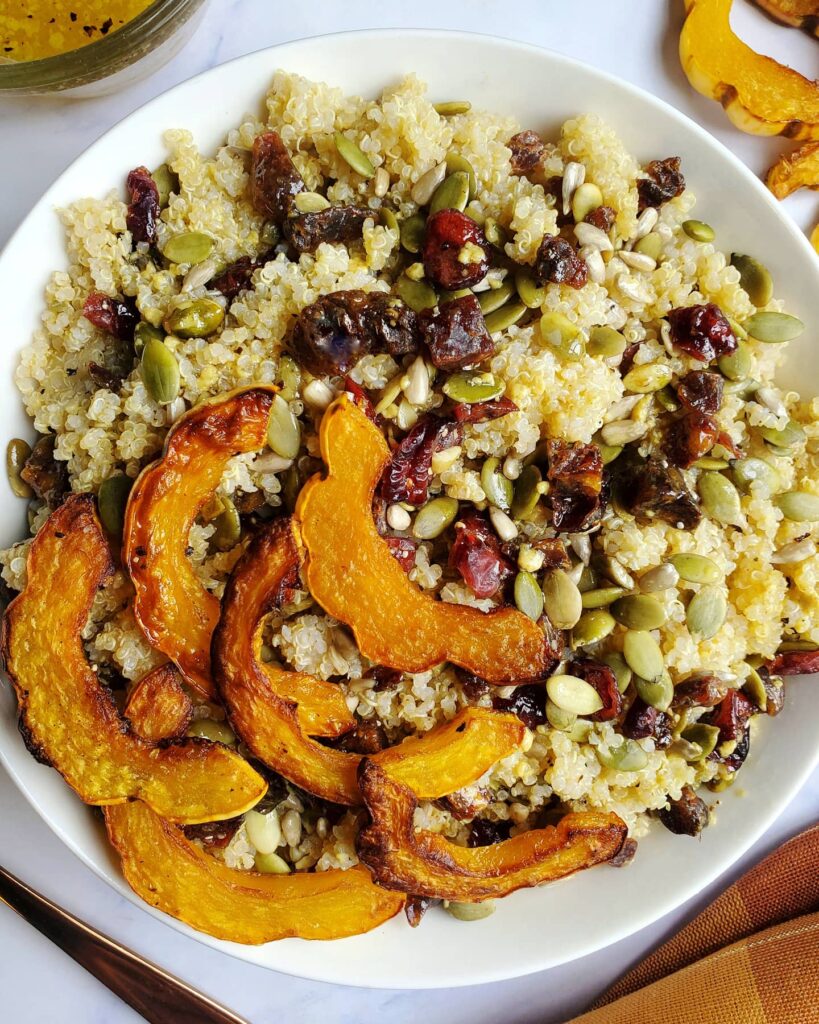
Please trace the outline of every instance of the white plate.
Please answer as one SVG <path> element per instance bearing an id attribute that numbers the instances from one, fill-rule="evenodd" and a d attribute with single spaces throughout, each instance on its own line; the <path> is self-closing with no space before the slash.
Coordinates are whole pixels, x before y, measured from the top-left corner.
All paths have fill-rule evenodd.
<path id="1" fill-rule="evenodd" d="M 680 154 L 688 181 L 698 197 L 696 215 L 712 224 L 727 248 L 759 254 L 774 273 L 778 294 L 809 327 L 792 349 L 784 379 L 808 393 L 816 393 L 819 370 L 813 336 L 819 323 L 808 297 L 819 295 L 819 266 L 814 253 L 763 186 L 731 153 L 684 116 L 634 87 L 567 58 L 516 43 L 472 35 L 423 31 L 385 31 L 345 34 L 295 42 L 246 56 L 192 79 L 146 105 L 101 138 L 58 179 L 21 226 L 0 258 L 0 307 L 4 312 L 0 361 L 8 395 L 0 410 L 0 439 L 31 432 L 19 403 L 8 400 L 17 351 L 27 340 L 41 311 L 47 274 L 66 263 L 55 207 L 120 186 L 131 166 L 158 164 L 165 157 L 160 134 L 168 127 L 189 127 L 205 151 L 216 146 L 245 111 L 257 109 L 275 68 L 279 67 L 371 96 L 412 70 L 428 83 L 435 100 L 467 98 L 479 106 L 516 114 L 523 125 L 552 134 L 567 116 L 594 110 L 612 123 L 631 151 L 642 161 Z M 518 892 L 501 903 L 493 917 L 467 925 L 435 912 L 414 932 L 399 918 L 370 934 L 328 944 L 289 940 L 260 947 L 246 947 L 210 939 L 144 906 L 125 885 L 115 860 L 93 818 L 53 770 L 40 766 L 28 755 L 16 730 L 14 702 L 6 686 L 0 699 L 0 754 L 9 773 L 43 819 L 90 868 L 133 902 L 202 942 L 253 963 L 307 978 L 370 987 L 442 987 L 494 981 L 540 970 L 580 957 L 643 928 L 697 893 L 733 863 L 767 829 L 819 760 L 816 720 L 819 709 L 819 686 L 797 680 L 789 687 L 787 708 L 775 722 L 764 722 L 738 786 L 721 796 L 717 823 L 696 842 L 658 828 L 640 847 L 636 861 L 623 872 L 603 867 L 542 889 Z M 6 545 L 24 534 L 24 517 L 4 478 L 0 484 L 0 543 Z"/>

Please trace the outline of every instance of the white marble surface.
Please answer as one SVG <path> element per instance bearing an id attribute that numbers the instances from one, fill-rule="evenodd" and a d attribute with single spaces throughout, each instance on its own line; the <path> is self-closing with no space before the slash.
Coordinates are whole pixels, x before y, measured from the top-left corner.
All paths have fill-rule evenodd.
<path id="1" fill-rule="evenodd" d="M 584 0 L 584 4 L 552 0 L 416 0 L 411 4 L 387 0 L 313 0 L 308 4 L 286 4 L 272 0 L 212 0 L 204 21 L 187 47 L 163 71 L 121 93 L 96 100 L 68 102 L 47 99 L 0 101 L 3 159 L 0 165 L 0 245 L 61 169 L 110 126 L 150 98 L 199 71 L 253 49 L 304 36 L 347 29 L 377 27 L 467 28 L 551 47 L 611 71 L 647 89 L 686 112 L 723 141 L 758 173 L 786 143 L 745 136 L 733 129 L 718 106 L 690 91 L 680 69 L 675 51 L 682 6 L 677 0 Z M 349 1024 L 381 1019 L 396 1024 L 422 1019 L 429 1024 L 492 1024 L 501 1018 L 511 1024 L 553 1024 L 581 1010 L 596 994 L 700 908 L 729 881 L 727 877 L 674 914 L 609 949 L 550 972 L 489 986 L 446 991 L 365 991 L 301 981 L 240 963 L 183 937 L 115 894 L 65 850 L 0 772 L 0 862 L 60 904 L 224 1002 L 256 1024 L 282 1020 L 298 1024 L 320 1020 Z M 18 1024 L 131 1024 L 140 1018 L 12 913 L 0 908 L 0 1019 Z M 734 23 L 749 42 L 815 76 L 817 71 L 815 42 L 795 32 L 777 27 L 739 0 Z M 819 772 L 815 774 L 761 842 L 736 866 L 734 875 L 819 816 Z M 819 220 L 817 195 L 806 193 L 787 200 L 785 207 L 804 229 Z M 578 908 L 578 913 L 595 913 L 594 908 Z"/>

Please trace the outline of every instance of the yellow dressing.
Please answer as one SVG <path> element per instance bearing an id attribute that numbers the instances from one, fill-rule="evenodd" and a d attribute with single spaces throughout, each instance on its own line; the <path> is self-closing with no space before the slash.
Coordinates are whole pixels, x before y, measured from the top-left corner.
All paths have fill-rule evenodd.
<path id="1" fill-rule="evenodd" d="M 0 60 L 30 61 L 53 56 L 83 47 L 116 31 L 151 5 L 152 0 L 30 0 L 0 0 Z"/>

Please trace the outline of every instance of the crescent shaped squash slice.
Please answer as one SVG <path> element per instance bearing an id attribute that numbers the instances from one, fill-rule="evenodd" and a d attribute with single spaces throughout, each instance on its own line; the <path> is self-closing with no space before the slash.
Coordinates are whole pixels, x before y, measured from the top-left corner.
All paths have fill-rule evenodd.
<path id="1" fill-rule="evenodd" d="M 807 143 L 790 153 L 783 153 L 767 172 L 766 183 L 776 198 L 783 199 L 801 187 L 819 191 L 819 142 Z"/>
<path id="2" fill-rule="evenodd" d="M 359 771 L 359 782 L 372 822 L 358 834 L 357 849 L 362 862 L 368 866 L 377 884 L 412 895 L 466 902 L 476 902 L 504 896 L 520 888 L 543 884 L 611 859 L 620 851 L 628 830 L 618 815 L 593 812 L 568 813 L 557 825 L 525 832 L 491 846 L 468 848 L 458 846 L 439 834 L 414 828 L 414 814 L 418 801 L 415 793 L 377 763 L 365 757 Z"/>
<path id="3" fill-rule="evenodd" d="M 296 511 L 302 541 L 306 549 L 305 581 L 312 595 L 327 612 L 353 629 L 360 651 L 374 663 L 412 673 L 424 671 L 441 662 L 450 661 L 494 684 L 543 678 L 554 659 L 543 629 L 520 611 L 507 607 L 486 614 L 472 607 L 445 603 L 420 590 L 407 576 L 376 529 L 372 513 L 373 494 L 390 455 L 386 441 L 374 423 L 344 395 L 330 406 L 321 420 L 320 443 L 328 474 L 311 477 L 300 493 Z"/>
<path id="4" fill-rule="evenodd" d="M 819 139 L 819 84 L 771 58 L 755 52 L 733 33 L 729 19 L 733 0 L 686 0 L 687 17 L 681 33 L 679 49 L 682 66 L 692 86 L 700 93 L 721 103 L 731 121 L 743 131 L 763 135 L 781 134 L 794 139 Z"/>
<path id="5" fill-rule="evenodd" d="M 0 650 L 17 695 L 21 732 L 34 756 L 55 768 L 86 803 L 99 806 L 141 799 L 159 813 L 177 822 L 195 823 L 232 817 L 253 807 L 266 792 L 266 782 L 238 754 L 219 744 L 193 739 L 161 746 L 137 736 L 86 659 L 81 635 L 97 592 L 111 577 L 115 567 L 90 494 L 72 495 L 51 514 L 32 542 L 28 558 L 28 581 L 24 591 L 13 600 L 4 615 Z"/>
<path id="6" fill-rule="evenodd" d="M 341 694 L 340 687 L 260 660 L 260 626 L 265 616 L 276 609 L 294 584 L 299 567 L 299 554 L 289 519 L 281 519 L 260 531 L 235 567 L 224 593 L 221 619 L 214 634 L 212 653 L 214 677 L 233 728 L 257 758 L 303 789 L 336 803 L 354 805 L 362 802 L 356 778 L 360 756 L 324 746 L 312 737 L 335 734 L 322 726 L 335 723 L 332 704 L 323 694 Z M 526 729 L 515 715 L 479 708 L 466 708 L 451 721 L 418 738 L 411 738 L 374 756 L 375 760 L 391 766 L 390 770 L 427 799 L 436 799 L 472 783 L 497 761 L 518 749 L 525 741 Z M 300 694 L 304 693 L 309 714 L 303 713 Z"/>
<path id="7" fill-rule="evenodd" d="M 819 7 L 816 0 L 754 0 L 755 4 L 771 17 L 781 23 L 792 27 L 799 28 L 806 32 L 819 36 Z"/>
<path id="8" fill-rule="evenodd" d="M 182 687 L 180 674 L 173 664 L 167 663 L 155 668 L 141 679 L 132 689 L 123 712 L 138 735 L 145 739 L 155 742 L 170 738 L 177 739 L 183 737 L 192 721 L 194 710 L 193 703 Z"/>
<path id="9" fill-rule="evenodd" d="M 201 583 L 186 553 L 191 527 L 218 485 L 228 460 L 238 454 L 260 450 L 266 443 L 268 421 L 275 387 L 257 386 L 236 390 L 216 401 L 197 406 L 182 416 L 167 434 L 163 455 L 140 474 L 131 491 L 126 509 L 123 539 L 123 558 L 135 587 L 134 613 L 150 643 L 177 664 L 186 681 L 211 700 L 215 695 L 210 672 L 210 645 L 212 632 L 219 618 L 219 601 Z"/>

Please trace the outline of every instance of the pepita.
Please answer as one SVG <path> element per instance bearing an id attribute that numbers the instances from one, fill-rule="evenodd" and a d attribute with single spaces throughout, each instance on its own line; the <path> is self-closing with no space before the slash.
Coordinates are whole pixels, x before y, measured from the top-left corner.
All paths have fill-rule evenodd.
<path id="1" fill-rule="evenodd" d="M 398 219 L 395 213 L 390 207 L 382 206 L 379 212 L 380 220 L 384 227 L 395 233 L 400 237 L 400 227 Z"/>
<path id="2" fill-rule="evenodd" d="M 334 136 L 335 147 L 342 159 L 358 174 L 367 179 L 372 178 L 376 172 L 372 163 L 358 145 L 340 132 L 336 132 Z"/>
<path id="3" fill-rule="evenodd" d="M 616 625 L 616 619 L 604 608 L 590 610 L 583 613 L 572 630 L 572 645 L 575 649 L 599 642 L 611 634 Z"/>
<path id="4" fill-rule="evenodd" d="M 172 263 L 181 264 L 196 264 L 208 258 L 214 249 L 215 241 L 212 237 L 201 232 L 193 231 L 186 231 L 170 237 L 162 250 L 163 256 Z"/>
<path id="5" fill-rule="evenodd" d="M 400 298 L 411 308 L 416 312 L 420 312 L 425 309 L 432 308 L 437 304 L 437 296 L 432 287 L 424 281 L 414 281 L 403 273 L 397 280 L 395 287 Z"/>
<path id="6" fill-rule="evenodd" d="M 615 676 L 619 692 L 624 693 L 628 689 L 633 677 L 632 671 L 627 664 L 623 656 L 620 652 L 613 651 L 603 654 L 600 658 L 601 661 L 610 667 Z"/>
<path id="7" fill-rule="evenodd" d="M 674 690 L 670 677 L 665 671 L 658 680 L 650 681 L 634 675 L 634 683 L 638 696 L 648 705 L 659 711 L 667 711 L 672 702 Z"/>
<path id="8" fill-rule="evenodd" d="M 702 473 L 698 481 L 698 490 L 704 509 L 710 517 L 725 525 L 739 526 L 743 521 L 740 496 L 734 484 L 725 476 L 720 473 L 706 471 Z"/>
<path id="9" fill-rule="evenodd" d="M 591 589 L 582 593 L 582 606 L 585 610 L 606 607 L 612 604 L 624 595 L 625 591 L 620 587 L 604 587 Z"/>
<path id="10" fill-rule="evenodd" d="M 719 727 L 697 722 L 686 727 L 681 734 L 683 739 L 697 747 L 698 751 L 694 756 L 686 759 L 699 761 L 704 760 L 716 747 L 720 732 Z"/>
<path id="11" fill-rule="evenodd" d="M 634 586 L 634 579 L 617 558 L 604 554 L 597 554 L 592 563 L 594 569 L 598 576 L 606 579 L 625 590 L 632 590 Z"/>
<path id="12" fill-rule="evenodd" d="M 233 548 L 241 537 L 241 520 L 237 509 L 232 501 L 228 497 L 221 497 L 222 509 L 212 522 L 215 529 L 211 537 L 211 543 L 218 551 L 227 551 Z"/>
<path id="13" fill-rule="evenodd" d="M 783 343 L 793 340 L 800 336 L 804 330 L 804 325 L 802 321 L 791 315 L 779 312 L 769 311 L 763 311 L 755 314 L 743 323 L 750 336 L 760 342 L 776 344 Z"/>
<path id="14" fill-rule="evenodd" d="M 400 225 L 400 241 L 403 248 L 407 251 L 413 254 L 419 253 L 423 245 L 426 227 L 425 219 L 421 214 L 416 214 L 403 221 Z"/>
<path id="15" fill-rule="evenodd" d="M 642 630 L 628 630 L 624 638 L 623 655 L 626 662 L 635 674 L 648 682 L 658 682 L 664 671 L 664 659 L 659 645 L 650 632 Z"/>
<path id="16" fill-rule="evenodd" d="M 299 451 L 301 440 L 301 428 L 298 420 L 291 410 L 286 400 L 276 393 L 273 397 L 267 431 L 267 439 L 269 447 L 277 454 L 285 459 L 294 459 Z"/>
<path id="17" fill-rule="evenodd" d="M 608 326 L 599 325 L 592 328 L 589 334 L 589 339 L 587 345 L 587 350 L 590 355 L 603 358 L 613 358 L 622 355 L 627 345 L 627 340 L 620 332 Z"/>
<path id="18" fill-rule="evenodd" d="M 648 763 L 648 755 L 635 740 L 627 738 L 618 746 L 603 754 L 598 748 L 597 753 L 598 758 L 604 766 L 612 770 L 624 772 L 634 772 L 642 770 Z"/>
<path id="19" fill-rule="evenodd" d="M 185 302 L 176 307 L 169 315 L 165 325 L 169 333 L 185 338 L 202 338 L 210 336 L 220 327 L 224 319 L 225 313 L 223 307 L 213 299 L 204 297 Z"/>
<path id="20" fill-rule="evenodd" d="M 531 572 L 521 571 L 516 574 L 514 585 L 514 597 L 517 608 L 531 619 L 537 621 L 540 617 L 544 608 L 544 594 L 539 586 L 536 578 Z"/>
<path id="21" fill-rule="evenodd" d="M 813 652 L 819 649 L 819 645 L 815 642 L 802 639 L 791 639 L 789 640 L 783 640 L 779 645 L 777 649 L 777 653 L 794 652 Z"/>
<path id="22" fill-rule="evenodd" d="M 464 171 L 457 171 L 448 175 L 435 191 L 431 199 L 429 209 L 431 215 L 445 209 L 454 209 L 462 212 L 466 207 L 469 198 L 470 188 L 469 175 Z"/>
<path id="23" fill-rule="evenodd" d="M 485 316 L 486 329 L 492 335 L 502 332 L 518 322 L 528 312 L 527 307 L 520 301 L 511 301 Z"/>
<path id="24" fill-rule="evenodd" d="M 303 191 L 293 196 L 293 205 L 299 213 L 306 214 L 322 212 L 330 208 L 331 204 L 325 197 L 319 193 L 307 191 Z"/>
<path id="25" fill-rule="evenodd" d="M 672 379 L 672 372 L 669 366 L 659 363 L 646 363 L 634 367 L 623 377 L 623 384 L 628 391 L 641 394 L 653 393 L 667 386 Z"/>
<path id="26" fill-rule="evenodd" d="M 153 339 L 164 342 L 165 335 L 164 331 L 159 328 L 152 325 L 145 321 L 140 321 L 137 325 L 134 332 L 134 351 L 136 355 L 141 355 L 143 349 L 148 340 Z"/>
<path id="27" fill-rule="evenodd" d="M 471 109 L 471 103 L 468 101 L 448 101 L 434 104 L 435 111 L 441 116 L 448 117 L 468 113 Z"/>
<path id="28" fill-rule="evenodd" d="M 616 460 L 623 451 L 623 446 L 619 445 L 609 445 L 599 441 L 598 446 L 600 450 L 603 464 L 605 466 Z"/>
<path id="29" fill-rule="evenodd" d="M 175 356 L 162 341 L 156 338 L 150 338 L 143 348 L 140 363 L 140 374 L 150 397 L 159 404 L 166 405 L 173 401 L 179 392 L 180 380 L 179 366 Z"/>
<path id="30" fill-rule="evenodd" d="M 450 175 L 457 173 L 466 173 L 469 186 L 468 201 L 472 201 L 476 197 L 478 189 L 477 177 L 474 169 L 471 163 L 459 153 L 449 153 L 446 158 L 446 168 Z M 486 235 L 486 224 L 484 224 L 484 232 Z"/>
<path id="31" fill-rule="evenodd" d="M 442 389 L 445 394 L 455 402 L 470 404 L 485 402 L 496 398 L 502 395 L 505 389 L 505 383 L 495 378 L 493 374 L 487 372 L 461 371 L 451 375 L 443 385 Z"/>
<path id="32" fill-rule="evenodd" d="M 703 470 L 719 471 L 720 472 L 728 469 L 730 465 L 728 460 L 707 456 L 696 459 L 691 468 Z"/>
<path id="33" fill-rule="evenodd" d="M 699 584 L 712 584 L 723 580 L 723 575 L 717 563 L 711 558 L 691 552 L 685 552 L 672 555 L 669 562 L 676 570 L 680 578 L 687 582 Z"/>
<path id="34" fill-rule="evenodd" d="M 568 731 L 574 726 L 577 716 L 560 708 L 549 699 L 547 698 L 545 709 L 546 718 L 551 726 L 559 731 Z"/>
<path id="35" fill-rule="evenodd" d="M 693 240 L 705 243 L 714 241 L 715 235 L 714 229 L 706 223 L 695 219 L 683 221 L 682 226 L 683 231 Z"/>
<path id="36" fill-rule="evenodd" d="M 495 910 L 495 904 L 494 900 L 487 900 L 477 903 L 471 903 L 451 901 L 446 902 L 444 907 L 447 913 L 456 919 L 462 921 L 475 921 L 487 918 L 493 914 Z"/>
<path id="37" fill-rule="evenodd" d="M 659 262 L 663 246 L 663 240 L 660 234 L 652 231 L 640 238 L 633 246 L 633 251 L 639 253 L 646 255 L 653 259 L 655 263 Z"/>
<path id="38" fill-rule="evenodd" d="M 487 240 L 495 249 L 502 250 L 508 240 L 508 231 L 494 218 L 490 217 L 485 220 L 483 227 L 485 236 Z"/>
<path id="39" fill-rule="evenodd" d="M 305 385 L 302 396 L 305 404 L 317 410 L 323 411 L 330 405 L 334 398 L 335 394 L 331 387 L 321 379 L 315 378 Z"/>
<path id="40" fill-rule="evenodd" d="M 806 434 L 803 428 L 796 421 L 790 420 L 783 429 L 778 429 L 766 427 L 760 428 L 759 433 L 767 443 L 777 448 L 789 449 L 806 442 Z"/>
<path id="41" fill-rule="evenodd" d="M 753 367 L 753 357 L 749 347 L 745 341 L 738 340 L 737 347 L 733 353 L 721 356 L 718 360 L 718 367 L 723 376 L 733 381 L 744 381 L 749 377 Z"/>
<path id="42" fill-rule="evenodd" d="M 255 870 L 261 873 L 266 873 L 282 875 L 291 873 L 291 867 L 281 856 L 274 852 L 265 854 L 257 852 L 254 859 L 254 864 Z"/>
<path id="43" fill-rule="evenodd" d="M 533 514 L 542 492 L 540 488 L 542 481 L 541 471 L 536 465 L 532 464 L 523 468 L 513 487 L 513 499 L 511 505 L 511 513 L 513 518 L 519 520 L 529 520 Z"/>
<path id="44" fill-rule="evenodd" d="M 664 563 L 646 572 L 640 579 L 640 588 L 647 593 L 661 592 L 675 587 L 679 580 L 679 573 L 672 563 Z"/>
<path id="45" fill-rule="evenodd" d="M 550 677 L 546 683 L 548 698 L 561 710 L 580 716 L 587 716 L 595 713 L 603 707 L 603 701 L 593 686 L 581 678 L 567 674 L 558 674 Z"/>
<path id="46" fill-rule="evenodd" d="M 752 304 L 757 307 L 763 307 L 769 303 L 773 294 L 773 283 L 771 275 L 767 268 L 753 257 L 739 253 L 732 253 L 730 263 L 739 273 L 741 286 L 746 292 Z"/>
<path id="47" fill-rule="evenodd" d="M 749 673 L 743 685 L 742 689 L 751 699 L 763 714 L 767 709 L 767 692 L 763 681 L 759 673 L 753 666 L 749 666 Z"/>
<path id="48" fill-rule="evenodd" d="M 543 340 L 564 358 L 572 360 L 577 360 L 583 357 L 585 347 L 580 329 L 563 314 L 555 311 L 546 311 L 540 318 L 540 330 Z"/>
<path id="49" fill-rule="evenodd" d="M 31 446 L 23 439 L 15 438 L 8 442 L 6 453 L 6 467 L 9 484 L 14 495 L 19 498 L 30 499 L 34 497 L 34 491 L 26 481 L 22 478 L 20 474 L 32 452 Z"/>
<path id="50" fill-rule="evenodd" d="M 100 486 L 97 501 L 100 520 L 108 533 L 114 537 L 122 537 L 125 510 L 129 494 L 134 483 L 133 479 L 123 474 L 114 474 L 103 481 Z"/>
<path id="51" fill-rule="evenodd" d="M 281 384 L 279 393 L 283 399 L 289 402 L 298 396 L 301 383 L 301 369 L 292 357 L 286 354 L 280 357 L 277 376 Z"/>
<path id="52" fill-rule="evenodd" d="M 590 182 L 585 182 L 576 188 L 571 199 L 571 212 L 576 223 L 583 222 L 589 213 L 603 205 L 603 195 L 598 186 Z"/>
<path id="53" fill-rule="evenodd" d="M 415 518 L 412 531 L 416 538 L 422 540 L 429 540 L 440 536 L 454 521 L 458 513 L 459 504 L 456 499 L 446 496 L 441 496 L 430 501 L 420 509 Z"/>
<path id="54" fill-rule="evenodd" d="M 164 209 L 168 204 L 171 193 L 177 193 L 179 189 L 179 182 L 178 175 L 171 169 L 167 163 L 163 163 L 152 172 L 151 175 L 157 187 L 160 208 Z"/>
<path id="55" fill-rule="evenodd" d="M 667 614 L 663 605 L 655 598 L 649 595 L 640 594 L 622 596 L 611 605 L 611 612 L 619 623 L 633 630 L 651 630 L 659 628 L 666 622 Z"/>
<path id="56" fill-rule="evenodd" d="M 520 268 L 515 273 L 515 284 L 519 298 L 528 308 L 533 309 L 540 308 L 545 298 L 545 288 L 538 287 L 531 273 L 528 269 Z"/>
<path id="57" fill-rule="evenodd" d="M 727 602 L 725 594 L 722 588 L 710 585 L 702 587 L 692 598 L 686 611 L 686 623 L 690 632 L 702 639 L 709 639 L 715 636 L 722 626 L 725 620 L 727 612 Z"/>
<path id="58" fill-rule="evenodd" d="M 776 498 L 776 503 L 786 518 L 795 522 L 819 522 L 819 496 L 810 492 L 793 490 L 783 493 Z"/>
<path id="59" fill-rule="evenodd" d="M 478 296 L 478 302 L 485 317 L 501 307 L 515 294 L 515 287 L 510 281 L 505 281 L 497 288 L 482 292 Z"/>
<path id="60" fill-rule="evenodd" d="M 780 489 L 781 483 L 779 475 L 775 468 L 765 460 L 754 457 L 749 457 L 732 461 L 731 466 L 732 479 L 737 487 L 744 493 L 749 493 L 753 491 L 764 497 L 770 497 Z"/>
<path id="61" fill-rule="evenodd" d="M 480 475 L 481 486 L 489 503 L 505 511 L 510 510 L 514 495 L 513 484 L 502 473 L 500 469 L 500 460 L 496 457 L 491 457 L 484 462 Z"/>
<path id="62" fill-rule="evenodd" d="M 566 572 L 558 568 L 547 574 L 543 582 L 544 608 L 547 616 L 554 627 L 558 629 L 571 629 L 577 624 L 581 617 L 583 609 L 581 592 Z"/>

